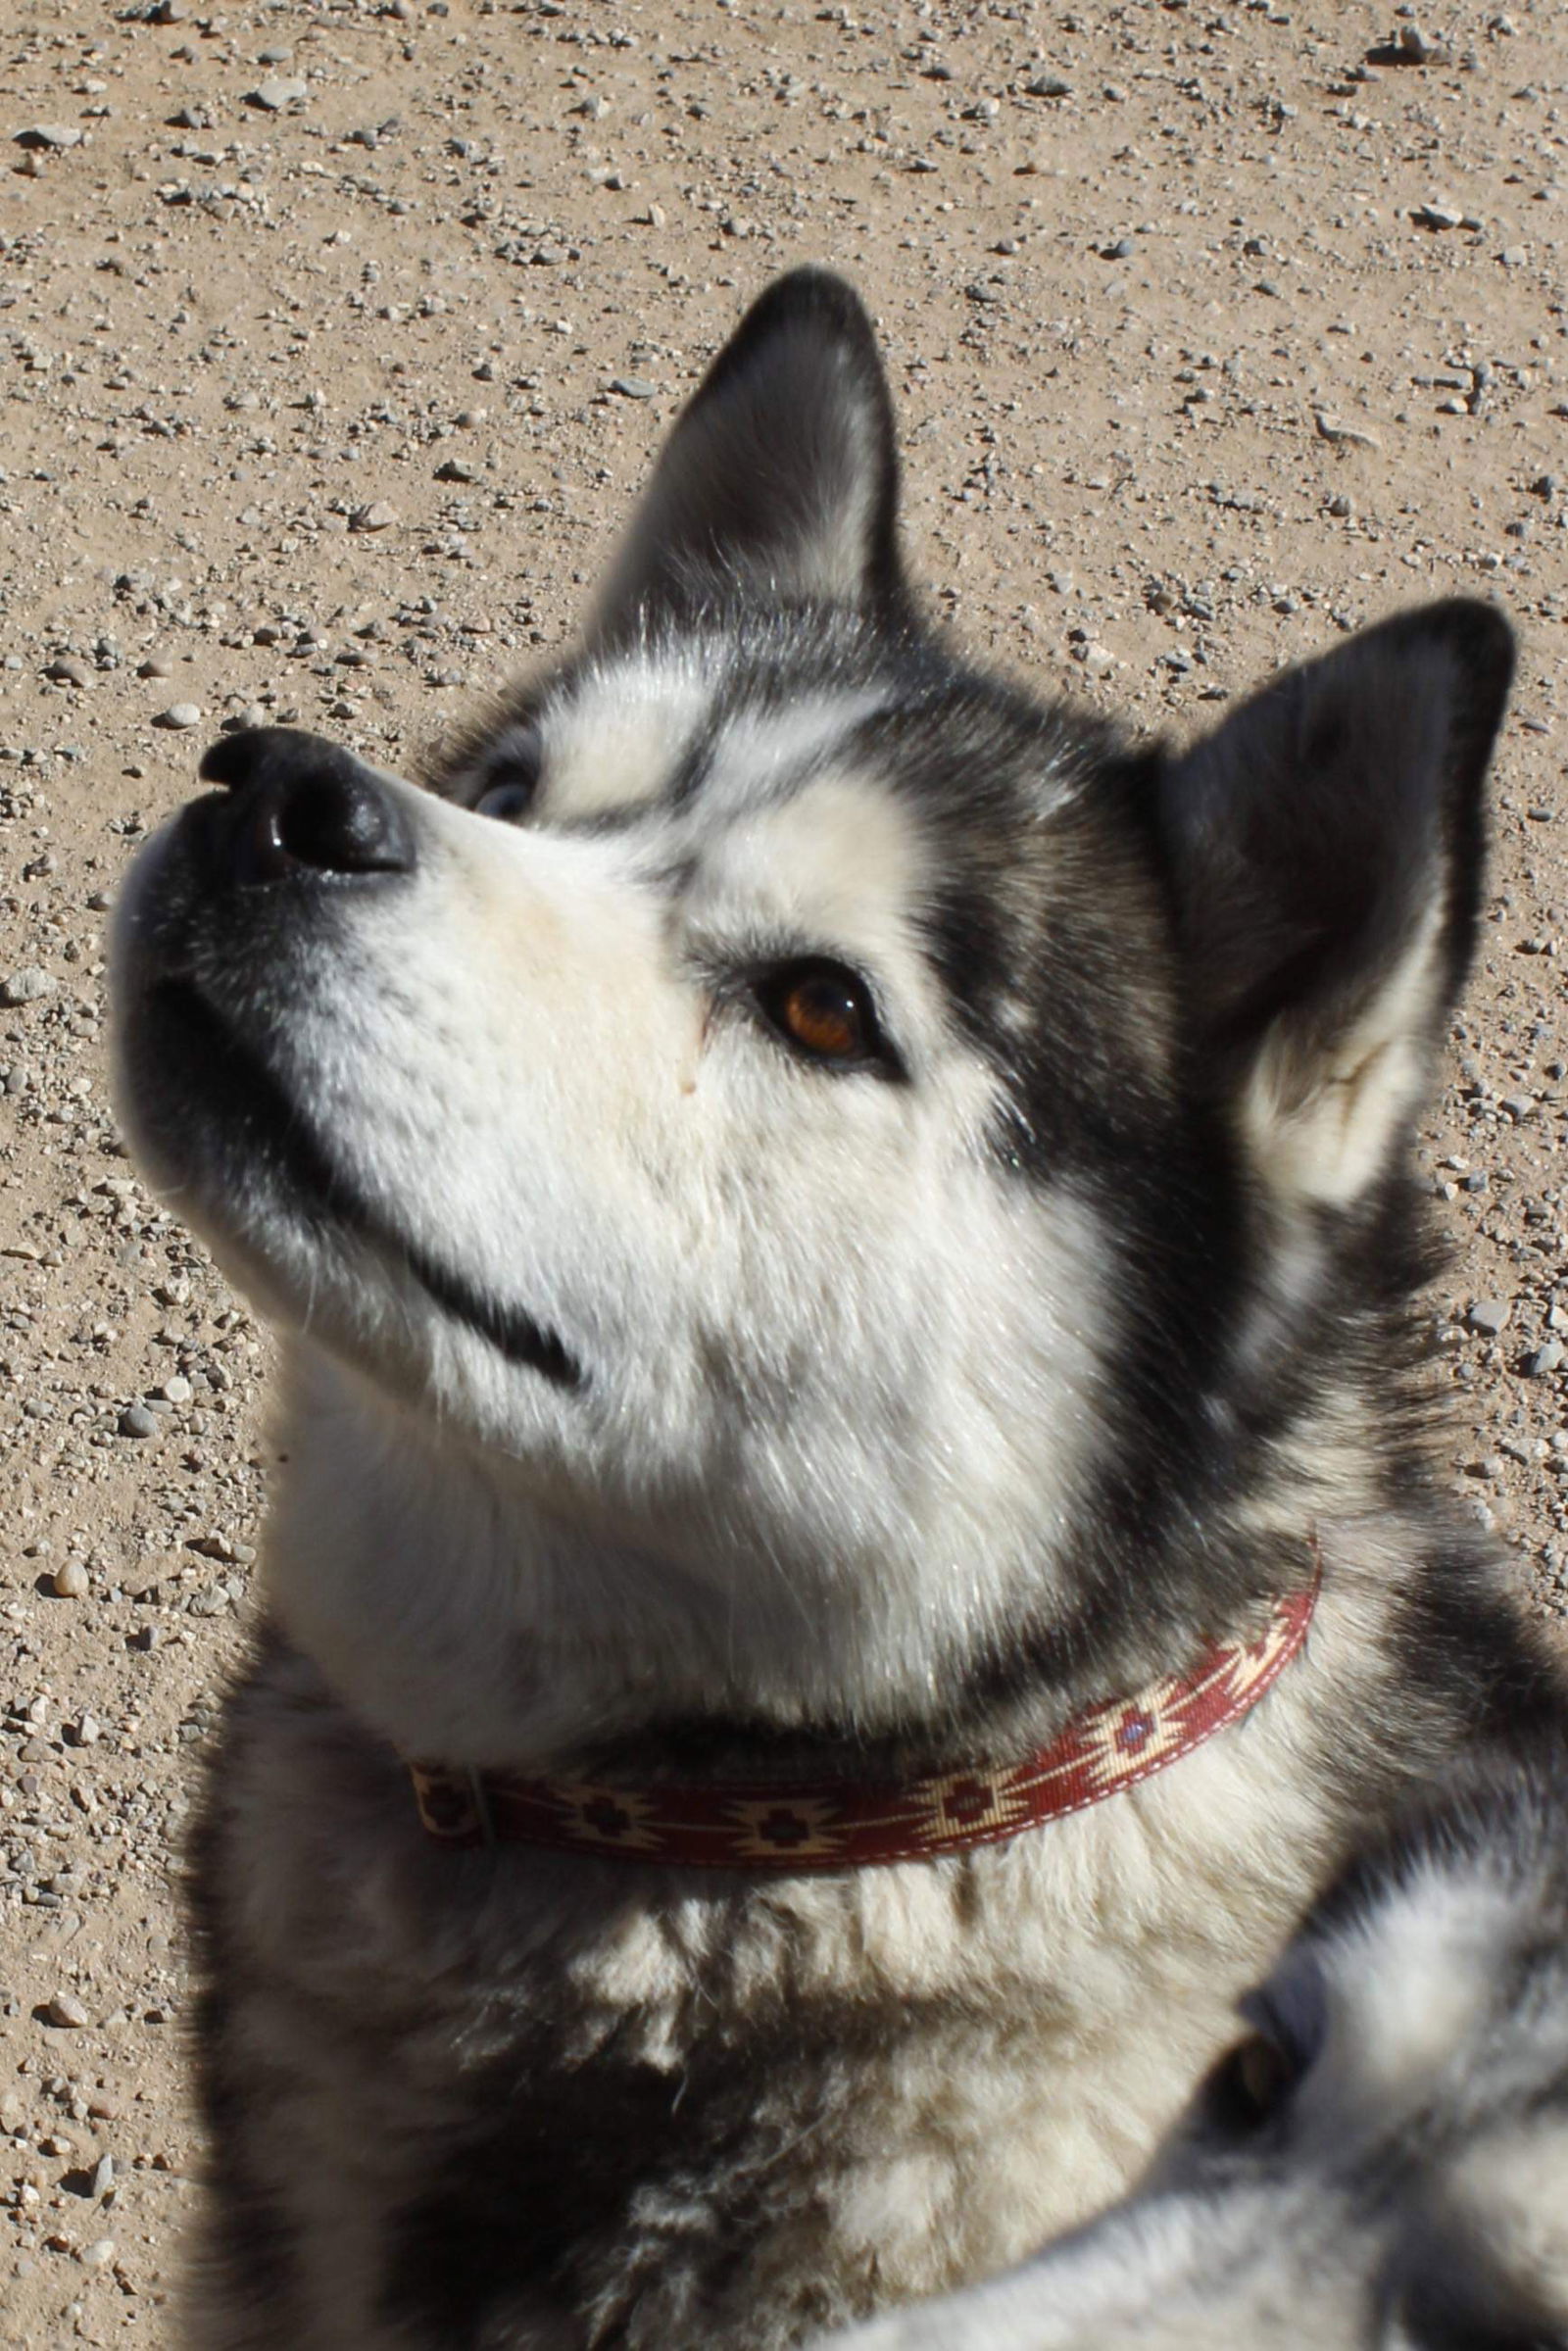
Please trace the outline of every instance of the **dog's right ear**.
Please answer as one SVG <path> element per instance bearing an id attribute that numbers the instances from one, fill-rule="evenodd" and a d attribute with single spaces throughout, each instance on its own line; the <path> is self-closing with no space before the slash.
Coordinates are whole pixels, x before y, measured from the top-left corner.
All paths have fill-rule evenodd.
<path id="1" fill-rule="evenodd" d="M 1258 1178 L 1282 1203 L 1348 1209 L 1375 1184 L 1430 1084 L 1437 1051 L 1472 948 L 1483 870 L 1483 784 L 1512 673 L 1513 634 L 1494 607 L 1455 599 L 1394 617 L 1319 660 L 1283 673 L 1159 776 L 1159 817 L 1175 890 L 1178 931 L 1205 1082 L 1229 1104 Z"/>
<path id="2" fill-rule="evenodd" d="M 906 594 L 897 542 L 898 468 L 891 399 L 868 317 L 852 287 L 828 271 L 803 268 L 776 280 L 753 306 L 677 419 L 599 599 L 588 638 L 598 644 L 623 639 L 673 609 L 688 616 L 716 601 L 823 601 L 895 611 Z"/>

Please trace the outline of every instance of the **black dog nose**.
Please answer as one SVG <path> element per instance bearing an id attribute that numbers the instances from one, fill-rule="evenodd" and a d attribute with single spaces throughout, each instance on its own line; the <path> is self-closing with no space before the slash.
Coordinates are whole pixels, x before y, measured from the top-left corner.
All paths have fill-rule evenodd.
<path id="1" fill-rule="evenodd" d="M 402 810 L 374 774 L 347 752 L 324 739 L 289 726 L 237 731 L 211 746 L 200 762 L 203 779 L 229 787 L 233 794 L 227 829 L 234 878 L 244 885 L 309 875 L 352 877 L 412 872 L 416 862 L 413 834 Z"/>

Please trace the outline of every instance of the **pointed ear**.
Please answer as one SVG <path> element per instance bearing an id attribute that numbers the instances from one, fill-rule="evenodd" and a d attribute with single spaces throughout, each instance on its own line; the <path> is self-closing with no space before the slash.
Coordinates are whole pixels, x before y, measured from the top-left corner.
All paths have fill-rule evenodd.
<path id="1" fill-rule="evenodd" d="M 897 544 L 898 470 L 891 399 L 866 312 L 846 282 L 820 269 L 801 269 L 775 281 L 753 306 L 674 425 L 599 599 L 591 639 L 615 639 L 670 606 L 689 612 L 705 603 L 741 596 L 898 607 L 906 594 Z"/>
<path id="2" fill-rule="evenodd" d="M 1208 1074 L 1235 1102 L 1244 1140 L 1264 1182 L 1281 1198 L 1348 1207 L 1376 1181 L 1430 1084 L 1435 1057 L 1472 948 L 1484 857 L 1483 783 L 1513 669 L 1513 634 L 1494 607 L 1457 599 L 1416 611 L 1364 632 L 1322 660 L 1282 674 L 1207 739 L 1162 770 L 1160 817 L 1174 873 L 1179 926 Z"/>

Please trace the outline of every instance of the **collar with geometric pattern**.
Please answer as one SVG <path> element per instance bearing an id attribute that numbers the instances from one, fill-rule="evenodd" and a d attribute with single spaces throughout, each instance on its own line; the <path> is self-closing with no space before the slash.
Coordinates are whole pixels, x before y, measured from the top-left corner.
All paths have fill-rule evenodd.
<path id="1" fill-rule="evenodd" d="M 1162 1679 L 1131 1697 L 1099 1704 L 1078 1717 L 1047 1745 L 1018 1762 L 882 1785 L 847 1781 L 605 1784 L 474 1772 L 422 1763 L 409 1766 L 420 1821 L 432 1837 L 454 1848 L 514 1842 L 603 1859 L 788 1874 L 841 1871 L 943 1856 L 1001 1841 L 1095 1805 L 1164 1769 L 1250 1711 L 1301 1647 L 1312 1618 L 1319 1586 L 1313 1584 L 1278 1601 L 1257 1640 L 1217 1645 L 1185 1679 Z"/>

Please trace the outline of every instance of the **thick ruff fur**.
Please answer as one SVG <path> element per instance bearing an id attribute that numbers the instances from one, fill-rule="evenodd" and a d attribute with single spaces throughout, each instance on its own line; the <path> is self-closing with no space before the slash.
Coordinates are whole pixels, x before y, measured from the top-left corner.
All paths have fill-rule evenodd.
<path id="1" fill-rule="evenodd" d="M 842 2351 L 1333 2351 L 1373 2344 L 1396 2351 L 1544 2351 L 1568 2341 L 1568 1754 L 1560 1747 L 1524 1765 L 1502 1760 L 1464 1775 L 1349 1868 L 1312 1912 L 1270 1979 L 1242 2004 L 1253 2032 L 1212 2074 L 1137 2196 L 1013 2276 L 842 2337 Z"/>
<path id="2" fill-rule="evenodd" d="M 118 928 L 121 1102 L 143 1165 L 286 1335 L 265 1635 L 218 1744 L 196 1864 L 201 2076 L 214 2151 L 191 2341 L 206 2351 L 760 2351 L 999 2268 L 1120 2190 L 1224 2039 L 1232 2006 L 1366 1820 L 1471 1739 L 1552 1699 L 1478 1530 L 1437 1490 L 1410 1300 L 1426 1267 L 1406 1145 L 1472 942 L 1486 767 L 1511 669 L 1509 631 L 1490 608 L 1457 602 L 1400 616 L 1281 679 L 1183 755 L 1143 747 L 970 668 L 923 621 L 900 567 L 890 401 L 863 312 L 838 280 L 803 271 L 763 295 L 678 421 L 574 657 L 499 706 L 423 792 L 286 730 L 229 737 L 207 758 L 217 783 L 146 850 Z M 1251 1716 L 1168 1772 L 1076 1819 L 972 1855 L 822 1879 L 684 1873 L 530 1853 L 450 1854 L 420 1834 L 401 1759 L 608 1777 L 889 1777 L 1016 1756 L 1091 1703 L 1185 1668 L 1311 1574 L 1324 1582 L 1309 1648 Z"/>

